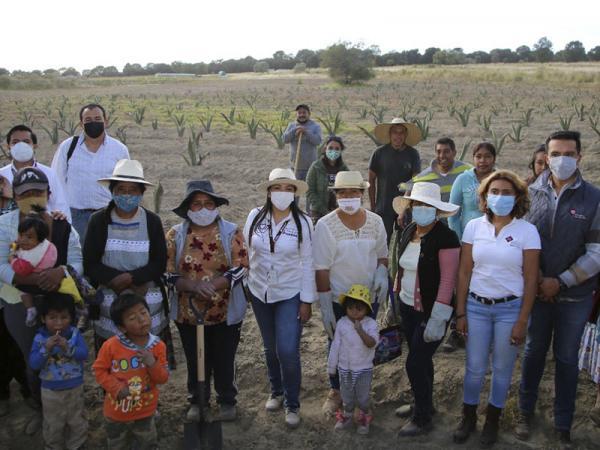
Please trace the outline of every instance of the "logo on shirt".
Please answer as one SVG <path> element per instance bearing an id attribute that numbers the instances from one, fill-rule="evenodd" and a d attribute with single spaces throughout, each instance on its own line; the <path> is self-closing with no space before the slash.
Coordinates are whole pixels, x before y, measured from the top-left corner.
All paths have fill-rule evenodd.
<path id="1" fill-rule="evenodd" d="M 575 209 L 571 209 L 570 212 L 573 218 L 578 219 L 585 220 L 586 218 L 586 216 L 581 214 L 578 214 Z"/>
<path id="2" fill-rule="evenodd" d="M 506 243 L 510 243 L 514 240 L 512 236 L 508 236 L 504 239 L 508 242 Z"/>

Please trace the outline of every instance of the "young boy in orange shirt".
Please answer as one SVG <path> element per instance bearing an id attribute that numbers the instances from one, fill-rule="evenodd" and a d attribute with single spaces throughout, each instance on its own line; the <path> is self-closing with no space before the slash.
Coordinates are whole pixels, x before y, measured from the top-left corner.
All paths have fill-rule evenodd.
<path id="1" fill-rule="evenodd" d="M 137 441 L 137 448 L 144 449 L 155 448 L 157 444 L 157 434 L 154 419 L 158 401 L 158 390 L 157 385 L 166 383 L 169 375 L 167 367 L 166 346 L 158 337 L 150 334 L 151 320 L 148 306 L 144 298 L 132 292 L 122 293 L 113 303 L 110 310 L 111 318 L 121 333 L 110 338 L 102 346 L 93 367 L 97 381 L 106 392 L 103 411 L 106 420 L 105 425 L 109 449 L 130 449 L 132 439 Z"/>

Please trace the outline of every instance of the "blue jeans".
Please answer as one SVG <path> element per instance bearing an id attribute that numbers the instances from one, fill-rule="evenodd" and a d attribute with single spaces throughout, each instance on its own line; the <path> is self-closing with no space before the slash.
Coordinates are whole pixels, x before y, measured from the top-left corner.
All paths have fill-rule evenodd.
<path id="1" fill-rule="evenodd" d="M 518 353 L 518 346 L 512 345 L 511 340 L 512 329 L 518 318 L 522 301 L 518 299 L 493 305 L 486 305 L 475 300 L 469 295 L 467 302 L 467 314 L 468 336 L 466 342 L 466 366 L 463 397 L 466 404 L 475 405 L 479 403 L 480 392 L 485 379 L 491 352 L 492 368 L 492 375 L 491 390 L 488 403 L 498 408 L 503 408 L 510 388 L 513 370 Z"/>
<path id="2" fill-rule="evenodd" d="M 300 340 L 302 327 L 299 317 L 300 298 L 298 294 L 290 299 L 273 303 L 265 303 L 253 296 L 251 300 L 252 308 L 262 336 L 266 361 L 271 388 L 271 394 L 277 396 L 284 395 L 284 406 L 291 410 L 299 410 L 299 395 L 301 383 Z"/>
<path id="3" fill-rule="evenodd" d="M 88 223 L 91 216 L 95 211 L 90 209 L 80 209 L 70 208 L 72 219 L 72 225 L 78 233 L 80 241 L 82 248 L 85 240 L 85 236 Z"/>
<path id="4" fill-rule="evenodd" d="M 579 370 L 578 365 L 578 352 L 583 331 L 593 305 L 593 298 L 591 294 L 578 302 L 562 302 L 551 303 L 536 301 L 532 310 L 524 356 L 519 394 L 519 407 L 522 413 L 529 415 L 533 414 L 538 395 L 538 388 L 544 371 L 547 352 L 552 341 L 555 360 L 555 389 L 554 412 L 555 429 L 562 431 L 568 431 L 571 427 L 574 413 Z"/>

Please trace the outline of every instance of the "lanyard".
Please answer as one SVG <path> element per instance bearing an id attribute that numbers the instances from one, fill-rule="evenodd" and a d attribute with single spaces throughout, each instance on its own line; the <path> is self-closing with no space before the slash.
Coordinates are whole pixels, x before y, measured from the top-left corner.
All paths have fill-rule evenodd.
<path id="1" fill-rule="evenodd" d="M 275 244 L 281 236 L 283 233 L 289 222 L 288 218 L 283 224 L 279 231 L 273 239 L 272 233 L 272 229 L 271 220 L 269 220 L 268 230 L 269 234 L 270 252 L 273 253 L 275 252 Z"/>

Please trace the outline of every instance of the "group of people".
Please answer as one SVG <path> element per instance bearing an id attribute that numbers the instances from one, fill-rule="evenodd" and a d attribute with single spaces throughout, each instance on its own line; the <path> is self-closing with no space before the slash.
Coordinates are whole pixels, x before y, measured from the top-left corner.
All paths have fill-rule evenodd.
<path id="1" fill-rule="evenodd" d="M 296 108 L 296 118 L 282 136 L 290 145 L 290 168 L 275 168 L 258 187 L 265 203 L 251 210 L 242 228 L 222 217 L 220 208 L 230 200 L 216 192 L 209 180 L 189 180 L 181 203 L 172 211 L 182 220 L 165 233 L 159 217 L 141 205 L 146 188 L 153 184 L 145 178 L 141 162 L 130 160 L 127 148 L 106 133 L 106 113 L 100 105 L 90 103 L 80 110 L 82 133 L 61 143 L 49 168 L 35 161 L 36 136 L 22 124 L 8 131 L 7 140 L 13 162 L 3 170 L 0 233 L 1 362 L 0 414 L 8 413 L 8 382 L 16 377 L 29 404 L 42 410 L 28 424 L 26 433 L 36 433 L 42 419 L 46 448 L 81 448 L 88 436 L 82 395 L 83 361 L 91 357 L 81 334 L 88 319 L 93 324 L 94 376 L 104 391 L 105 427 L 109 448 L 129 448 L 133 439 L 141 449 L 156 447 L 157 386 L 166 382 L 175 362 L 169 320 L 176 322 L 187 365 L 188 421 L 200 420 L 214 385 L 220 420 L 237 420 L 235 358 L 248 303 L 252 309 L 262 338 L 270 388 L 264 407 L 267 412 L 284 411 L 284 421 L 291 429 L 300 426 L 301 357 L 300 346 L 303 325 L 311 318 L 313 302 L 318 304 L 328 343 L 326 368 L 330 386 L 322 409 L 335 417 L 335 431 L 355 427 L 358 434 L 367 434 L 374 416 L 370 398 L 375 353 L 381 342 L 377 317 L 389 323 L 401 323 L 408 349 L 405 367 L 415 402 L 399 407 L 397 414 L 409 419 L 399 430 L 400 437 L 424 435 L 432 429 L 435 415 L 433 357 L 450 328 L 449 348 L 466 345 L 462 418 L 453 435 L 455 443 L 465 442 L 476 427 L 479 396 L 491 360 L 492 383 L 480 442 L 487 448 L 495 442 L 520 346 L 524 344 L 516 436 L 528 439 L 550 342 L 555 356 L 555 425 L 561 445 L 569 446 L 580 362 L 597 379 L 600 373 L 600 332 L 588 325 L 581 359 L 578 354 L 583 333 L 591 314 L 600 270 L 600 190 L 584 180 L 579 169 L 582 151 L 579 132 L 555 132 L 533 156 L 527 183 L 510 170 L 496 170 L 496 149 L 485 141 L 473 147 L 473 166 L 457 160 L 453 139 L 438 139 L 432 164 L 423 170 L 416 146 L 422 137 L 416 125 L 399 119 L 377 126 L 374 133 L 381 145 L 372 153 L 366 182 L 359 171 L 349 170 L 342 158 L 346 146 L 340 136 L 327 136 L 320 155 L 321 132 L 304 103 Z M 197 325 L 204 324 L 206 389 L 198 393 Z M 95 295 L 81 290 L 90 281 Z M 306 194 L 306 212 L 299 204 Z"/>

